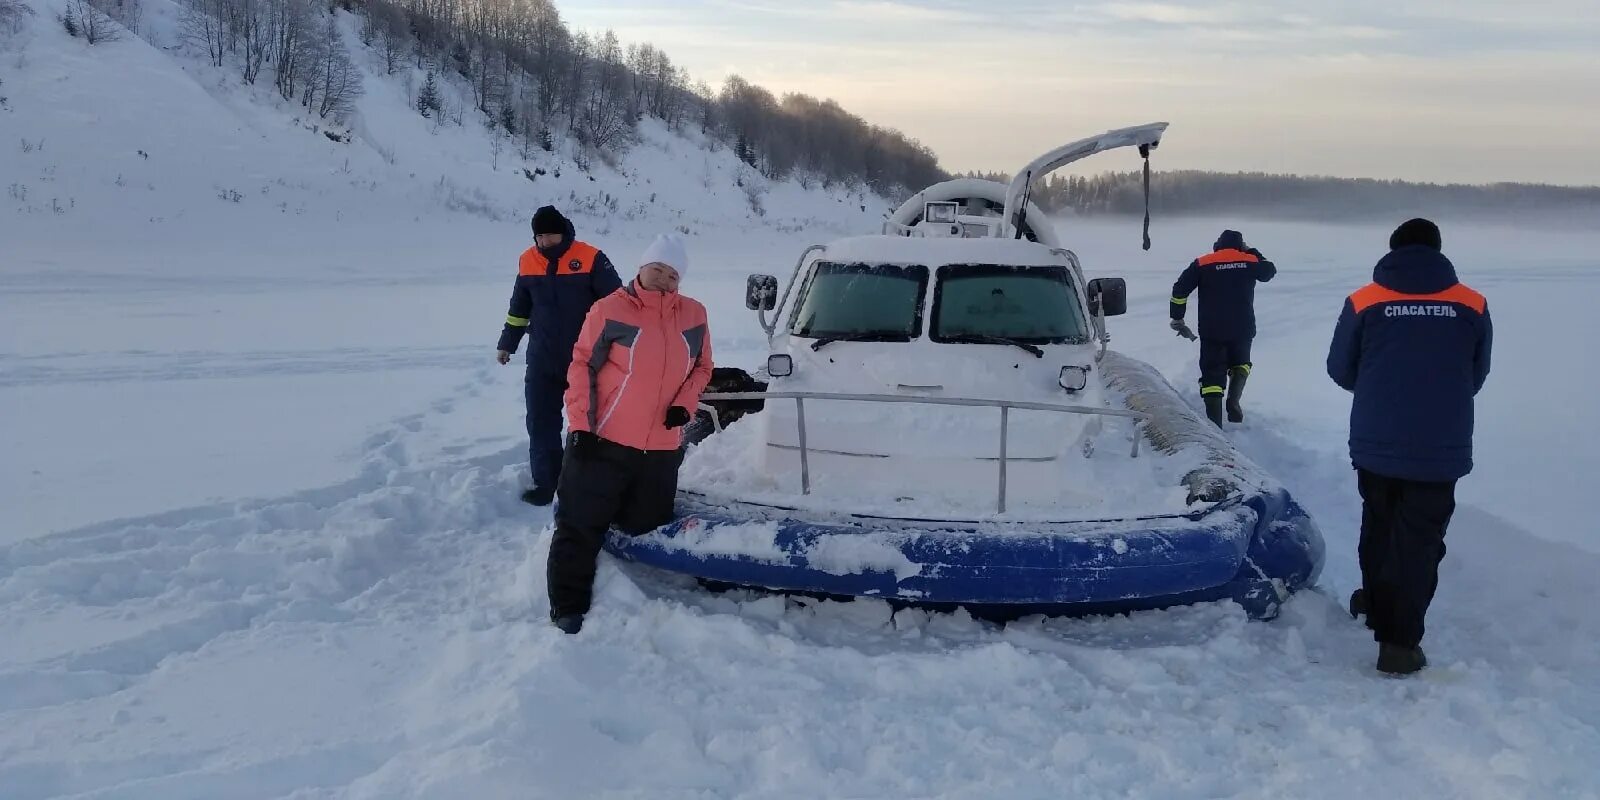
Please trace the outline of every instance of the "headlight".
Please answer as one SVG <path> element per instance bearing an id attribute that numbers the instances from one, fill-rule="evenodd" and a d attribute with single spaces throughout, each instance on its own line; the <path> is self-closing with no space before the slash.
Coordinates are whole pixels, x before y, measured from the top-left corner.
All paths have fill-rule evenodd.
<path id="1" fill-rule="evenodd" d="M 791 356 L 786 354 L 774 354 L 769 356 L 767 363 L 767 370 L 769 375 L 773 377 L 787 377 L 793 374 L 793 361 Z"/>
<path id="2" fill-rule="evenodd" d="M 1088 368 L 1081 366 L 1063 366 L 1060 372 L 1058 382 L 1061 387 L 1069 393 L 1075 393 L 1086 388 Z"/>

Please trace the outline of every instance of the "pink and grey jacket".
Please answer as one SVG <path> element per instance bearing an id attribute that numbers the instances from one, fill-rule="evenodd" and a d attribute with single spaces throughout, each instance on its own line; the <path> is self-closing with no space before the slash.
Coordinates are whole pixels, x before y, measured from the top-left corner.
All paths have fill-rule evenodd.
<path id="1" fill-rule="evenodd" d="M 675 450 L 681 446 L 682 428 L 668 429 L 664 423 L 668 408 L 679 405 L 693 415 L 712 373 L 712 352 L 706 312 L 702 304 L 678 293 L 668 294 L 641 289 L 635 280 L 595 303 L 585 318 L 567 374 L 568 387 L 564 397 L 568 430 L 589 432 L 614 443 L 640 450 Z"/>

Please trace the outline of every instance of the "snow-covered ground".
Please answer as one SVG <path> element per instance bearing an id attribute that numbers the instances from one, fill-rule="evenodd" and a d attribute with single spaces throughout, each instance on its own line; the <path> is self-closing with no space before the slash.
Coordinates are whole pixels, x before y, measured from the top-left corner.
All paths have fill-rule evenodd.
<path id="1" fill-rule="evenodd" d="M 41 20 L 24 55 L 0 54 L 9 110 L 0 112 L 0 184 L 29 187 L 0 213 L 0 798 L 1051 797 L 1600 797 L 1600 628 L 1588 590 L 1600 572 L 1600 536 L 1587 486 L 1600 471 L 1592 299 L 1600 285 L 1600 233 L 1444 224 L 1447 251 L 1489 302 L 1498 326 L 1495 370 L 1479 404 L 1478 471 L 1464 483 L 1427 644 L 1434 666 L 1413 680 L 1378 678 L 1370 637 L 1339 608 L 1354 583 L 1358 505 L 1343 445 L 1348 400 L 1322 374 L 1326 343 L 1343 296 L 1366 281 L 1387 229 L 1240 221 L 1157 220 L 1154 251 L 1141 253 L 1134 221 L 1065 223 L 1089 273 L 1130 278 L 1132 314 L 1113 322 L 1114 346 L 1153 363 L 1182 389 L 1195 385 L 1194 350 L 1163 325 L 1170 280 L 1223 226 L 1238 227 L 1282 268 L 1262 290 L 1249 423 L 1230 434 L 1252 458 L 1284 480 L 1317 518 L 1330 548 L 1319 591 L 1297 595 L 1274 623 L 1252 623 L 1231 603 L 1095 619 L 1029 619 L 1001 628 L 959 616 L 702 591 L 602 564 L 596 610 L 581 636 L 565 638 L 543 621 L 548 514 L 516 501 L 525 474 L 520 367 L 493 365 L 492 348 L 530 209 L 549 197 L 664 198 L 636 214 L 575 214 L 580 230 L 627 268 L 650 235 L 681 223 L 691 229 L 695 268 L 684 289 L 707 302 L 720 363 L 757 364 L 765 341 L 741 299 L 745 272 L 787 273 L 804 244 L 872 229 L 883 207 L 787 185 L 772 188 L 759 219 L 733 182 L 732 159 L 659 131 L 617 172 L 544 185 L 492 166 L 481 136 L 408 119 L 398 88 L 369 76 L 364 124 L 396 152 L 392 165 L 363 141 L 335 146 L 189 62 L 134 42 L 87 52 Z M 478 193 L 487 211 L 463 211 L 458 197 Z"/>

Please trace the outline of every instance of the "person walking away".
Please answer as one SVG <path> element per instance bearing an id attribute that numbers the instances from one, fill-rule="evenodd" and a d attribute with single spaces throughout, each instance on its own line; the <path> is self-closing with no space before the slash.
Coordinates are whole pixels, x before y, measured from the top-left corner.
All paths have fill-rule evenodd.
<path id="1" fill-rule="evenodd" d="M 1174 284 L 1170 304 L 1171 327 L 1182 337 L 1200 341 L 1200 391 L 1208 418 L 1220 427 L 1222 423 L 1225 394 L 1228 420 L 1236 424 L 1243 421 L 1242 394 L 1252 369 L 1251 348 L 1257 331 L 1254 310 L 1255 285 L 1272 280 L 1277 268 L 1257 250 L 1247 246 L 1241 232 L 1225 229 L 1215 242 L 1213 252 L 1192 261 Z M 1197 291 L 1199 296 L 1198 337 L 1184 321 L 1189 296 Z"/>
<path id="2" fill-rule="evenodd" d="M 573 224 L 551 205 L 539 208 L 531 220 L 536 243 L 519 258 L 518 272 L 497 350 L 497 361 L 505 366 L 525 334 L 528 340 L 525 395 L 531 486 L 522 492 L 522 501 L 538 506 L 549 505 L 554 498 L 562 462 L 561 412 L 568 367 L 581 326 L 591 306 L 620 287 L 622 283 L 609 259 L 596 247 L 576 239 Z"/>
<path id="3" fill-rule="evenodd" d="M 1413 219 L 1401 225 L 1390 237 L 1390 252 L 1377 263 L 1372 282 L 1348 297 L 1339 318 L 1327 358 L 1327 372 L 1339 386 L 1354 393 L 1350 421 L 1349 447 L 1363 506 L 1358 554 L 1363 584 L 1350 597 L 1351 616 L 1365 615 L 1379 645 L 1378 671 L 1405 675 L 1421 669 L 1428 663 L 1421 648 L 1426 614 L 1438 584 L 1438 567 L 1445 554 L 1444 536 L 1455 507 L 1455 483 L 1471 471 L 1475 396 L 1484 385 L 1489 372 L 1493 328 L 1484 296 L 1460 283 L 1451 261 L 1442 254 L 1440 230 L 1429 220 Z"/>
<path id="4" fill-rule="evenodd" d="M 677 290 L 690 265 L 683 239 L 671 234 L 657 237 L 644 253 L 636 279 L 597 303 L 586 317 L 568 368 L 565 404 L 569 434 L 556 505 L 555 532 L 546 566 L 551 621 L 568 635 L 578 633 L 590 608 L 598 555 L 611 525 L 633 536 L 648 532 L 672 520 L 679 468 L 683 454 L 683 427 L 689 422 L 712 375 L 712 348 L 705 307 Z"/>

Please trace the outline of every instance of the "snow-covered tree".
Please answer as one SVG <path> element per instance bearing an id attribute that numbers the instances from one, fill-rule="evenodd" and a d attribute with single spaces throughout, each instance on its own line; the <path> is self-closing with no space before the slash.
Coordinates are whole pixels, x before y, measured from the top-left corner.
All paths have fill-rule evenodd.
<path id="1" fill-rule="evenodd" d="M 317 110 L 319 117 L 326 118 L 331 115 L 342 117 L 352 111 L 355 100 L 363 93 L 360 75 L 353 65 L 345 46 L 334 16 L 329 15 L 325 21 L 320 41 L 320 58 L 317 70 L 318 95 Z"/>
<path id="2" fill-rule="evenodd" d="M 627 79 L 622 49 L 614 31 L 607 30 L 595 44 L 593 67 L 585 98 L 577 119 L 576 129 L 581 143 L 603 151 L 624 146 L 635 121 L 629 112 Z"/>
<path id="3" fill-rule="evenodd" d="M 275 76 L 274 84 L 286 101 L 294 99 L 298 91 L 309 85 L 314 93 L 316 81 L 315 71 L 322 57 L 324 43 L 317 37 L 316 14 L 308 0 L 266 0 L 267 38 L 269 45 L 267 60 L 273 64 Z M 302 103 L 309 106 L 310 96 L 302 96 Z"/>
<path id="4" fill-rule="evenodd" d="M 231 0 L 228 7 L 229 21 L 230 50 L 237 50 L 241 57 L 241 76 L 247 84 L 254 84 L 267 61 L 273 42 L 268 0 Z"/>
<path id="5" fill-rule="evenodd" d="M 180 34 L 191 44 L 203 49 L 214 66 L 221 67 L 230 48 L 231 37 L 228 22 L 230 0 L 182 0 L 180 8 Z"/>
<path id="6" fill-rule="evenodd" d="M 415 106 L 421 115 L 425 117 L 431 117 L 441 111 L 441 100 L 433 72 L 428 72 L 423 88 L 419 91 Z"/>
<path id="7" fill-rule="evenodd" d="M 31 9 L 20 0 L 0 0 L 0 33 L 14 33 L 20 30 L 24 17 L 33 13 Z"/>
<path id="8" fill-rule="evenodd" d="M 403 11 L 398 7 L 384 3 L 377 3 L 369 6 L 367 13 L 369 18 L 376 18 L 380 20 L 379 31 L 382 41 L 382 54 L 386 74 L 393 74 L 404 60 L 406 51 L 411 42 L 411 33 Z"/>
<path id="9" fill-rule="evenodd" d="M 105 13 L 128 31 L 137 32 L 142 22 L 142 0 L 95 0 L 95 4 Z"/>
<path id="10" fill-rule="evenodd" d="M 136 28 L 141 12 L 138 0 L 69 0 L 60 18 L 64 27 L 70 35 L 82 38 L 91 45 L 118 41 L 122 36 L 124 29 L 131 30 Z"/>

